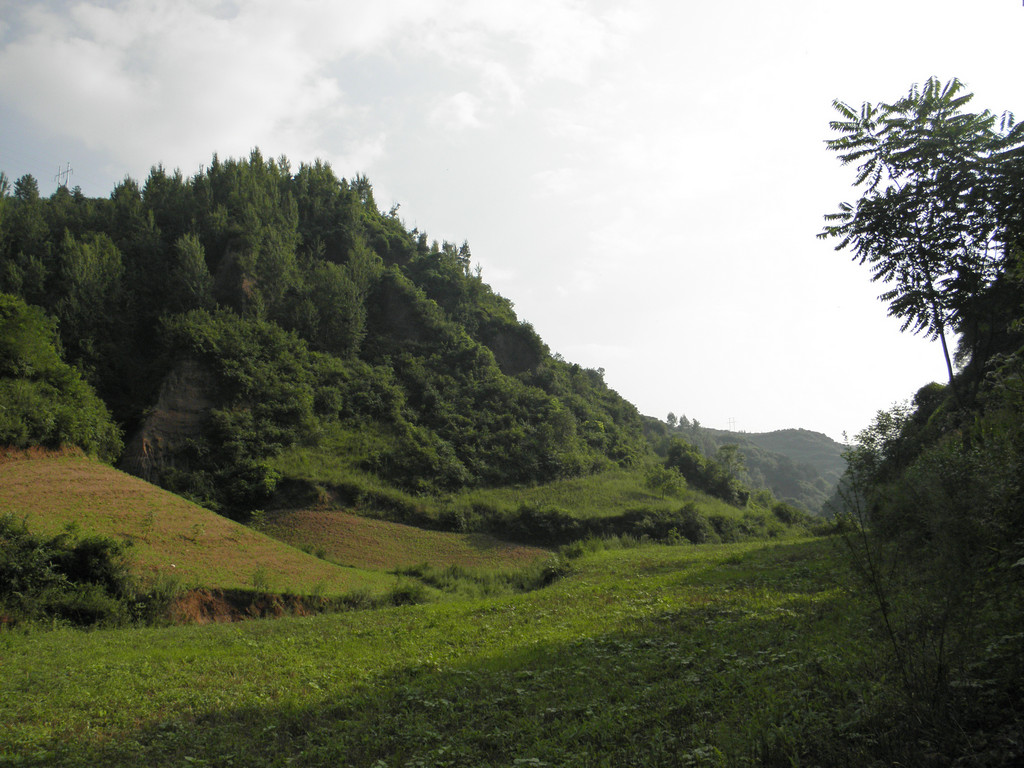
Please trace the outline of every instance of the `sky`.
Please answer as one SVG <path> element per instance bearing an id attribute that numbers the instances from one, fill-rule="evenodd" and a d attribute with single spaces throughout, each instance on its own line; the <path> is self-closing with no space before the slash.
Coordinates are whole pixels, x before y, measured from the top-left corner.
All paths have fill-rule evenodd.
<path id="1" fill-rule="evenodd" d="M 485 280 L 530 322 L 553 351 L 588 368 L 604 368 L 606 382 L 648 416 L 685 415 L 709 427 L 752 432 L 803 427 L 842 440 L 868 426 L 875 415 L 946 375 L 939 343 L 899 332 L 866 268 L 815 236 L 840 202 L 855 200 L 854 173 L 825 148 L 835 98 L 851 104 L 894 100 L 929 77 L 959 78 L 975 96 L 972 110 L 1024 111 L 1020 60 L 1024 9 L 1018 0 L 862 0 L 855 4 L 803 0 L 696 2 L 677 0 L 288 0 L 145 0 L 62 2 L 0 0 L 0 168 L 11 180 L 31 172 L 45 195 L 55 190 L 60 168 L 89 196 L 107 196 L 126 175 L 142 182 L 157 163 L 190 176 L 218 157 L 247 157 L 251 149 L 298 163 L 326 160 L 340 177 L 369 176 L 378 205 L 434 239 L 468 243 Z"/>

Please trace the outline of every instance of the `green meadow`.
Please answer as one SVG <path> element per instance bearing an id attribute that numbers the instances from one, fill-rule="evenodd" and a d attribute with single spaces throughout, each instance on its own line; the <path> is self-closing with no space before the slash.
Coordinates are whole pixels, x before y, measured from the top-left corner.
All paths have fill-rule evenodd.
<path id="1" fill-rule="evenodd" d="M 0 633 L 0 765 L 61 766 L 143 765 L 152 766 L 625 766 L 843 765 L 885 736 L 872 696 L 882 680 L 881 652 L 860 601 L 847 588 L 849 576 L 832 540 L 816 539 L 771 544 L 603 546 L 593 541 L 564 564 L 562 577 L 543 589 L 485 599 L 468 599 L 305 617 L 206 625 Z"/>

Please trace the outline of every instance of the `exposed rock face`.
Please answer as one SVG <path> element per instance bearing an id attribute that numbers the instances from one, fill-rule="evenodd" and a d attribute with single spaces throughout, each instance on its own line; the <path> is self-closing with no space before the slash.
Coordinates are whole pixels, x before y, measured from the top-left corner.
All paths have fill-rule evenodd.
<path id="1" fill-rule="evenodd" d="M 145 420 L 142 426 L 129 442 L 121 462 L 121 469 L 153 483 L 164 469 L 175 466 L 176 460 L 188 440 L 197 438 L 203 433 L 214 403 L 211 396 L 214 389 L 214 382 L 210 373 L 195 360 L 187 359 L 178 364 L 166 377 L 161 386 L 157 403 Z"/>

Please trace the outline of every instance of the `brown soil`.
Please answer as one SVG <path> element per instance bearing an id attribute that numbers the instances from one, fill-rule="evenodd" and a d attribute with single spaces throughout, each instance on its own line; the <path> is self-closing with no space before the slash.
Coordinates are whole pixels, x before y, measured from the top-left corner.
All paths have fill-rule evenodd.
<path id="1" fill-rule="evenodd" d="M 293 595 L 260 594 L 241 590 L 195 589 L 182 594 L 172 603 L 168 616 L 174 624 L 199 624 L 224 623 L 259 618 L 274 618 L 284 616 L 306 616 L 319 612 L 309 599 Z"/>

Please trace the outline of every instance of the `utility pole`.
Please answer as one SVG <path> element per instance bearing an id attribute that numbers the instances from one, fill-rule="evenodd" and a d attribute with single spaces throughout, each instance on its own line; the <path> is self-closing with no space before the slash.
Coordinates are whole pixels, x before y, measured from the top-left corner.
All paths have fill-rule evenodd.
<path id="1" fill-rule="evenodd" d="M 58 171 L 54 178 L 55 182 L 57 182 L 58 186 L 66 187 L 70 176 L 73 172 L 69 162 L 67 162 L 64 168 L 58 167 Z"/>

